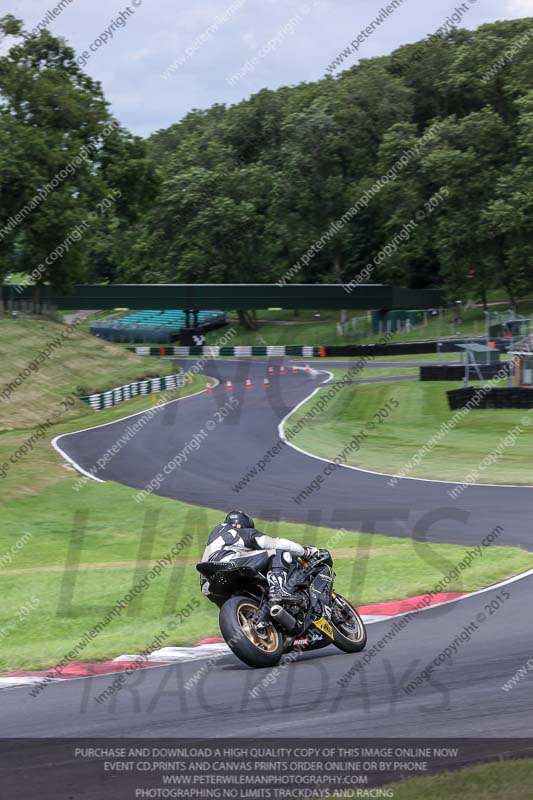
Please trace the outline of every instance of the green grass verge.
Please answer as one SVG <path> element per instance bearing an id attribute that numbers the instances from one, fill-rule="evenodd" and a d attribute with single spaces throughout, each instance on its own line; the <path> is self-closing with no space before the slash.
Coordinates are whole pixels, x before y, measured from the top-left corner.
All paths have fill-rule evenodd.
<path id="1" fill-rule="evenodd" d="M 329 369 L 326 364 L 323 368 L 333 373 L 334 377 L 332 382 L 342 380 L 366 380 L 372 378 L 398 376 L 418 375 L 416 367 L 403 367 L 399 366 L 383 367 L 372 367 L 366 366 L 351 377 L 346 378 L 346 373 L 351 368 L 343 369 Z M 354 365 L 357 363 L 355 360 Z"/>
<path id="2" fill-rule="evenodd" d="M 533 774 L 533 759 L 508 761 L 501 763 L 471 767 L 458 772 L 441 774 L 436 776 L 409 779 L 400 783 L 395 783 L 381 789 L 390 789 L 395 800 L 467 800 L 524 800 L 532 796 Z"/>
<path id="3" fill-rule="evenodd" d="M 420 477 L 462 482 L 471 473 L 476 472 L 474 483 L 533 484 L 533 469 L 531 465 L 531 439 L 526 420 L 533 423 L 533 418 L 528 409 L 473 409 L 434 445 L 416 466 L 405 467 L 445 422 L 450 423 L 454 413 L 448 407 L 446 391 L 462 386 L 459 382 L 431 382 L 407 381 L 344 386 L 333 399 L 327 399 L 323 413 L 316 415 L 291 441 L 309 452 L 331 459 L 342 452 L 355 433 L 364 430 L 366 437 L 358 449 L 348 455 L 345 463 L 374 471 Z M 482 460 L 494 451 L 517 425 L 524 431 L 514 437 L 514 444 L 504 447 L 493 463 L 481 467 Z M 297 422 L 328 390 L 324 388 L 288 419 L 287 427 Z M 375 415 L 392 402 L 395 406 L 381 422 Z M 375 374 L 373 370 L 364 370 L 363 378 Z"/>

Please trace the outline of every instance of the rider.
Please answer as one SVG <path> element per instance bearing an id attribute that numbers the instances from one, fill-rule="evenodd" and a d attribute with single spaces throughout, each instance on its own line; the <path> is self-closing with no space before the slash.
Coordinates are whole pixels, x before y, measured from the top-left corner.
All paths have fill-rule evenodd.
<path id="1" fill-rule="evenodd" d="M 291 594 L 286 588 L 287 573 L 292 562 L 293 556 L 309 558 L 319 551 L 317 547 L 305 546 L 284 538 L 274 538 L 256 529 L 252 518 L 244 511 L 233 511 L 227 514 L 224 523 L 217 525 L 211 532 L 201 561 L 230 562 L 236 566 L 250 566 L 262 571 L 268 568 L 267 577 L 269 588 L 269 602 L 273 604 L 278 603 L 285 598 L 290 598 Z M 202 584 L 202 593 L 209 595 L 209 582 L 203 577 Z"/>

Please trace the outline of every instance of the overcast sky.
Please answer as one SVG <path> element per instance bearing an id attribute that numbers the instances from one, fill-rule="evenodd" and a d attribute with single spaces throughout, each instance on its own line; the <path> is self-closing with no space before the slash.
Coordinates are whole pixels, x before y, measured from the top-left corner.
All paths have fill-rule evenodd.
<path id="1" fill-rule="evenodd" d="M 375 19 L 391 0 L 194 0 L 189 4 L 166 0 L 72 0 L 48 25 L 54 34 L 65 37 L 78 54 L 89 53 L 85 70 L 101 83 L 115 115 L 130 131 L 143 136 L 177 121 L 193 108 L 205 108 L 215 103 L 235 103 L 264 87 L 274 88 L 322 78 L 329 64 Z M 356 63 L 359 58 L 387 54 L 399 45 L 416 41 L 444 25 L 457 8 L 461 9 L 461 26 L 471 28 L 498 20 L 533 16 L 533 0 L 396 0 L 398 7 L 388 16 L 381 14 L 382 23 L 344 63 L 346 68 Z M 61 0 L 19 0 L 6 10 L 24 20 L 28 30 L 38 25 Z M 96 39 L 107 31 L 108 42 L 95 44 Z"/>

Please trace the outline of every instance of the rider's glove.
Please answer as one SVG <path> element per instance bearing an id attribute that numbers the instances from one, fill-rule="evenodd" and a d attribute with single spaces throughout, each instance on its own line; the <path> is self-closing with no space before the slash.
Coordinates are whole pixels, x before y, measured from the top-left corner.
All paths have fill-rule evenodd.
<path id="1" fill-rule="evenodd" d="M 312 558 L 319 552 L 319 548 L 311 546 L 306 546 L 304 547 L 304 551 L 303 558 L 304 558 L 308 560 Z"/>

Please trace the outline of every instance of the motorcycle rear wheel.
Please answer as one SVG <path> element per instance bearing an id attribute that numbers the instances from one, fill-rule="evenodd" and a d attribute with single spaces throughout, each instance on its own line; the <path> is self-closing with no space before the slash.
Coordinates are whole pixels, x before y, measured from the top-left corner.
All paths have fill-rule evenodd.
<path id="1" fill-rule="evenodd" d="M 284 651 L 284 640 L 280 631 L 273 622 L 268 627 L 265 632 L 265 638 L 259 636 L 253 627 L 250 618 L 259 607 L 259 602 L 244 596 L 235 596 L 230 598 L 223 604 L 219 614 L 219 624 L 224 639 L 230 648 L 237 657 L 249 666 L 257 668 L 273 667 L 278 663 Z"/>
<path id="2" fill-rule="evenodd" d="M 341 613 L 344 619 L 342 623 L 335 620 L 335 614 L 332 615 L 332 624 L 334 635 L 334 642 L 336 646 L 344 652 L 349 653 L 359 652 L 363 650 L 366 645 L 367 639 L 367 635 L 366 628 L 363 621 L 355 608 L 343 597 L 337 593 L 333 602 L 333 608 Z"/>

